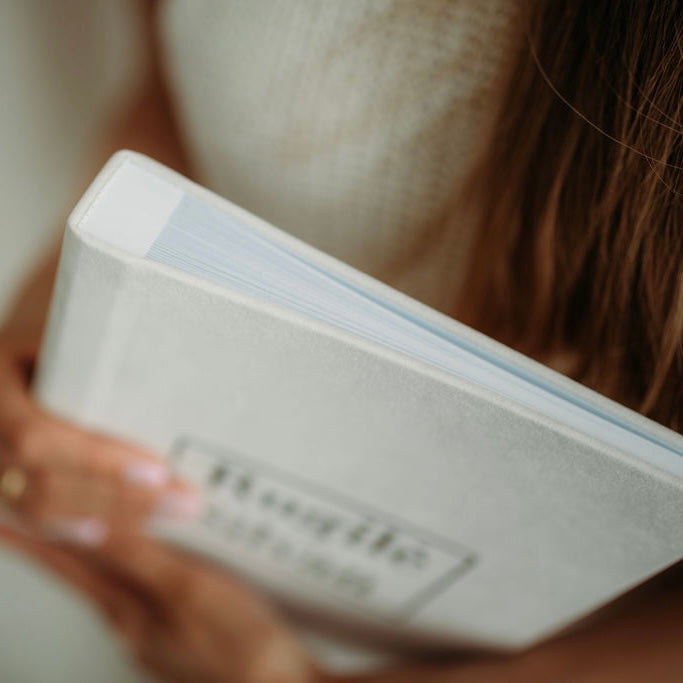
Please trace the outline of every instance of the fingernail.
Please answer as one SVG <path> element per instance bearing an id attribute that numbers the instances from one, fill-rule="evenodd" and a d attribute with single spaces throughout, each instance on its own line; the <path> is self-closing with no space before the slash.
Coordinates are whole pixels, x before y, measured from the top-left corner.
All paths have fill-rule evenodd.
<path id="1" fill-rule="evenodd" d="M 96 546 L 101 544 L 107 536 L 107 527 L 102 521 L 95 519 L 86 519 L 82 520 L 63 520 L 51 523 L 47 533 L 55 540 L 60 540 L 72 542 L 76 544 L 88 546 Z"/>
<path id="2" fill-rule="evenodd" d="M 160 487 L 166 484 L 169 478 L 168 470 L 162 465 L 150 462 L 133 462 L 126 467 L 125 472 L 125 476 L 128 481 L 134 484 L 156 488 Z"/>
<path id="3" fill-rule="evenodd" d="M 156 511 L 157 515 L 165 518 L 186 520 L 198 517 L 203 512 L 203 502 L 198 496 L 186 493 L 176 492 L 172 492 L 163 496 L 159 502 Z"/>

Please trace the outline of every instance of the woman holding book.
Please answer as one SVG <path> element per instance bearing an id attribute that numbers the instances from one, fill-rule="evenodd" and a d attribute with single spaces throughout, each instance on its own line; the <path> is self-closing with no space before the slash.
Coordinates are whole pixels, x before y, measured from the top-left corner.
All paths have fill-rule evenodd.
<path id="1" fill-rule="evenodd" d="M 431 4 L 369 3 L 278 6 L 230 3 L 210 9 L 169 1 L 160 20 L 161 47 L 147 83 L 103 149 L 102 159 L 121 146 L 137 149 L 186 172 L 296 235 L 678 431 L 683 425 L 683 231 L 682 13 L 675 3 L 535 2 L 525 11 L 509 0 L 435 1 Z M 0 490 L 7 504 L 51 538 L 73 543 L 57 545 L 5 535 L 70 578 L 99 602 L 149 666 L 171 680 L 308 681 L 336 679 L 316 670 L 275 613 L 257 596 L 224 575 L 140 537 L 120 532 L 150 514 L 194 515 L 200 505 L 194 494 L 160 468 L 154 456 L 55 421 L 33 404 L 27 389 L 54 272 L 54 261 L 38 272 L 5 324 L 0 362 Z M 417 665 L 362 679 L 375 681 L 618 680 L 675 680 L 682 666 L 683 590 L 676 576 L 639 599 L 632 613 L 508 660 Z"/>

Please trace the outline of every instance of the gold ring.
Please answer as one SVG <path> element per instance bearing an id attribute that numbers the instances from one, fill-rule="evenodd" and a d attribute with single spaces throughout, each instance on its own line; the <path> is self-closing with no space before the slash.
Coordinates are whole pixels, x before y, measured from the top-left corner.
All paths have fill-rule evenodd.
<path id="1" fill-rule="evenodd" d="M 23 495 L 27 487 L 28 481 L 26 473 L 18 467 L 9 467 L 4 471 L 0 477 L 0 497 L 11 503 L 17 502 Z"/>

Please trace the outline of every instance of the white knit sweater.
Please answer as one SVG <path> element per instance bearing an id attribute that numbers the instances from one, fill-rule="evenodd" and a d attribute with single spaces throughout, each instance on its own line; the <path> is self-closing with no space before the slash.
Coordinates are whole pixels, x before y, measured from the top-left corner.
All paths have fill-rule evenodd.
<path id="1" fill-rule="evenodd" d="M 458 285 L 471 231 L 466 220 L 456 221 L 445 237 L 428 237 L 428 248 L 411 255 L 417 244 L 423 243 L 426 226 L 442 219 L 488 133 L 509 58 L 519 36 L 516 4 L 511 0 L 228 0 L 218 1 L 168 0 L 159 18 L 169 80 L 199 180 L 227 197 L 284 229 L 363 270 L 379 276 L 434 306 L 447 308 Z M 410 265 L 399 272 L 391 269 L 408 254 Z"/>

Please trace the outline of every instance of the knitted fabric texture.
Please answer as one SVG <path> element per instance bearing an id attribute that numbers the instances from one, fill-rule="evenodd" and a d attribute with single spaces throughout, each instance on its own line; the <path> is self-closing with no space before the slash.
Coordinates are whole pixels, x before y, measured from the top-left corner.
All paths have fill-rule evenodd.
<path id="1" fill-rule="evenodd" d="M 419 244 L 426 226 L 440 220 L 461 186 L 490 129 L 503 75 L 519 36 L 517 8 L 512 0 L 430 0 L 423 2 L 400 0 L 257 0 L 196 3 L 188 0 L 168 0 L 159 18 L 168 78 L 196 174 L 201 182 L 272 223 L 360 269 L 380 277 L 432 305 L 446 308 L 460 273 L 472 233 L 466 218 L 449 227 L 447 240 L 437 239 L 397 273 L 391 269 Z"/>

